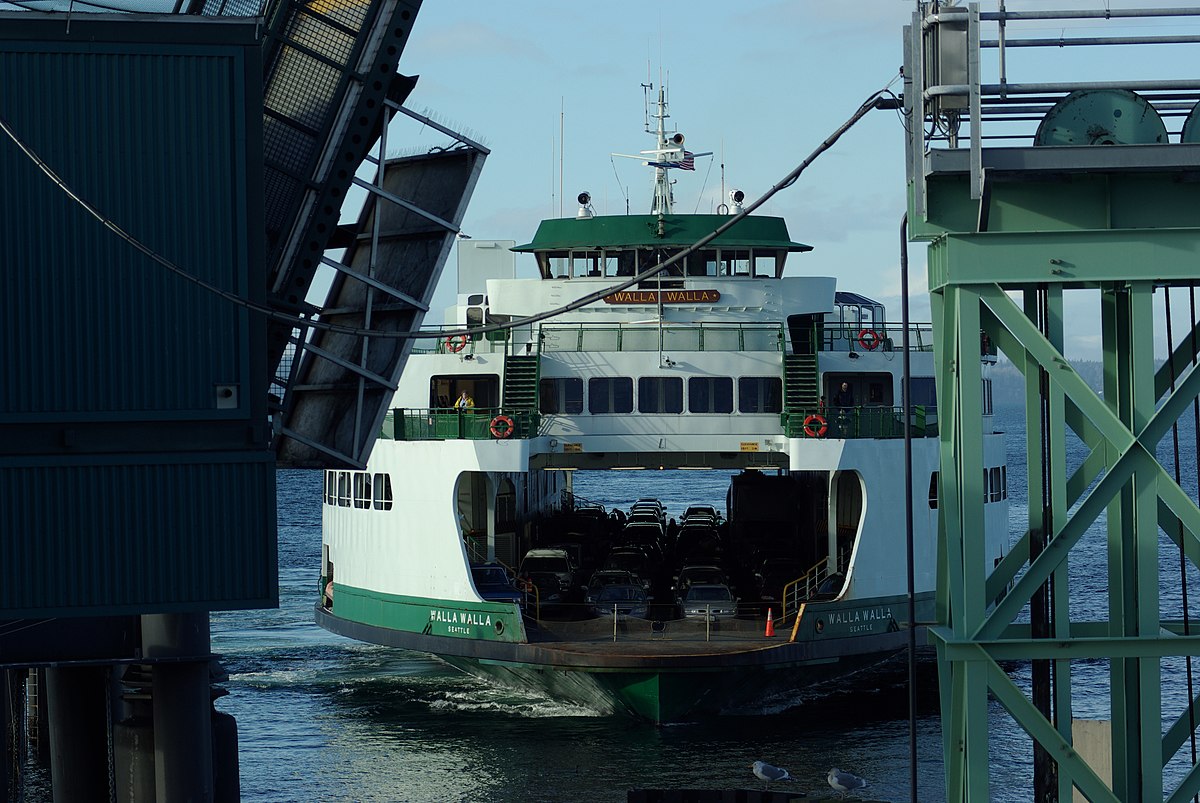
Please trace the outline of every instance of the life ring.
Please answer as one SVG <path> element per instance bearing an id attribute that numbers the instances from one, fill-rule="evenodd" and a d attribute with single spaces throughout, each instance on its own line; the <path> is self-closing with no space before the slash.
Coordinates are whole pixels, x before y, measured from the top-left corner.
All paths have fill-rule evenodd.
<path id="1" fill-rule="evenodd" d="M 493 418 L 490 425 L 490 431 L 493 436 L 498 439 L 504 439 L 510 437 L 514 429 L 514 422 L 508 416 L 501 414 Z"/>
<path id="2" fill-rule="evenodd" d="M 811 414 L 804 420 L 803 429 L 806 436 L 814 438 L 822 438 L 826 435 L 828 428 L 826 419 L 822 416 L 818 414 Z"/>
<path id="3" fill-rule="evenodd" d="M 468 342 L 468 336 L 459 334 L 461 335 L 450 336 L 445 339 L 445 344 L 448 351 L 452 353 L 459 353 L 465 348 Z"/>
<path id="4" fill-rule="evenodd" d="M 871 329 L 864 329 L 859 332 L 858 340 L 859 344 L 865 349 L 869 351 L 875 350 L 879 345 L 882 340 L 880 333 Z"/>

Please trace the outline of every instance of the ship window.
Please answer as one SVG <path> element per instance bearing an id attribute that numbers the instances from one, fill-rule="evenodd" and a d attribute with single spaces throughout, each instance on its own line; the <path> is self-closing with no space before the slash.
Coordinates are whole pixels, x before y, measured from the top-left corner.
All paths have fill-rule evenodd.
<path id="1" fill-rule="evenodd" d="M 336 504 L 336 481 L 337 471 L 325 471 L 325 503 L 331 505 Z"/>
<path id="2" fill-rule="evenodd" d="M 930 478 L 928 496 L 928 504 L 930 509 L 938 509 L 938 494 L 939 472 L 931 472 Z"/>
<path id="3" fill-rule="evenodd" d="M 989 491 L 990 491 L 990 502 L 998 502 L 1002 500 L 1002 488 L 1001 471 L 1000 467 L 994 467 L 990 469 L 991 479 Z"/>
<path id="4" fill-rule="evenodd" d="M 393 498 L 390 474 L 384 473 L 374 473 L 374 482 L 373 505 L 376 510 L 388 510 L 392 509 L 393 503 Z"/>
<path id="5" fill-rule="evenodd" d="M 677 414 L 683 411 L 683 383 L 681 377 L 643 377 L 638 379 L 638 408 L 641 413 Z"/>
<path id="6" fill-rule="evenodd" d="M 754 276 L 772 278 L 776 275 L 776 256 L 772 254 L 767 255 L 755 253 L 753 256 Z"/>
<path id="7" fill-rule="evenodd" d="M 581 378 L 575 377 L 563 377 L 561 378 L 541 378 L 539 385 L 539 411 L 544 414 L 563 414 L 574 415 L 583 413 L 583 383 Z"/>
<path id="8" fill-rule="evenodd" d="M 738 381 L 739 411 L 743 413 L 777 413 L 782 411 L 782 380 L 777 377 L 740 377 Z"/>
<path id="9" fill-rule="evenodd" d="M 750 252 L 746 250 L 722 250 L 720 254 L 721 264 L 721 275 L 730 276 L 750 276 Z"/>
<path id="10" fill-rule="evenodd" d="M 628 250 L 630 251 L 623 251 L 618 253 L 618 267 L 617 276 L 631 276 L 635 275 L 637 271 L 636 260 L 636 251 Z"/>
<path id="11" fill-rule="evenodd" d="M 571 252 L 571 277 L 594 276 L 601 276 L 601 252 Z"/>
<path id="12" fill-rule="evenodd" d="M 337 502 L 338 506 L 349 507 L 351 498 L 350 489 L 350 481 L 349 472 L 341 471 L 338 474 L 338 497 Z"/>
<path id="13" fill-rule="evenodd" d="M 466 374 L 462 375 L 436 375 L 430 378 L 430 408 L 451 408 L 465 389 L 476 410 L 483 409 L 498 408 L 500 404 L 499 387 L 499 374 Z"/>
<path id="14" fill-rule="evenodd" d="M 365 509 L 371 507 L 371 484 L 369 476 L 365 473 L 356 471 L 353 475 L 353 507 L 361 509 Z"/>
<path id="15" fill-rule="evenodd" d="M 1000 467 L 1001 471 L 1002 499 L 1008 499 L 1007 482 L 1007 469 L 1005 464 Z"/>
<path id="16" fill-rule="evenodd" d="M 606 377 L 604 378 L 590 378 L 588 384 L 588 396 L 589 412 L 594 414 L 615 413 L 628 413 L 633 411 L 633 386 L 632 379 L 627 377 Z"/>
<path id="17" fill-rule="evenodd" d="M 605 252 L 603 259 L 603 272 L 605 276 L 612 277 L 618 275 L 618 271 L 619 261 L 617 252 Z"/>
<path id="18" fill-rule="evenodd" d="M 473 328 L 481 326 L 484 321 L 484 315 L 481 307 L 469 307 L 466 311 L 466 323 L 468 327 Z M 481 339 L 481 335 L 477 334 L 472 334 L 471 339 L 477 341 Z"/>
<path id="19" fill-rule="evenodd" d="M 688 408 L 690 413 L 731 413 L 733 408 L 733 388 L 732 377 L 691 377 L 688 383 Z"/>
<path id="20" fill-rule="evenodd" d="M 933 377 L 923 376 L 912 376 L 910 380 L 912 399 L 911 403 L 913 406 L 924 405 L 928 407 L 936 407 L 936 392 L 935 381 Z"/>
<path id="21" fill-rule="evenodd" d="M 993 391 L 991 379 L 986 378 L 982 380 L 982 415 L 993 415 Z"/>

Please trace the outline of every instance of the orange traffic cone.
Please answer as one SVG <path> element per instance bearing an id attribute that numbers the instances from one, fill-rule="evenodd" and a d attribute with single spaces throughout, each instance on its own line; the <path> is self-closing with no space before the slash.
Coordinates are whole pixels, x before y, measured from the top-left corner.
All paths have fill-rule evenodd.
<path id="1" fill-rule="evenodd" d="M 769 607 L 768 610 L 765 633 L 765 637 L 772 637 L 776 636 L 773 621 L 773 609 Z"/>

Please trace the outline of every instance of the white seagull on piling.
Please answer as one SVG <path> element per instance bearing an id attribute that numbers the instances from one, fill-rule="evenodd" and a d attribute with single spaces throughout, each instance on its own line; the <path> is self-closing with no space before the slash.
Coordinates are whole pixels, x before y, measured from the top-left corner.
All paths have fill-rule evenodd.
<path id="1" fill-rule="evenodd" d="M 770 782 L 775 781 L 792 780 L 787 770 L 764 762 L 760 760 L 754 762 L 751 767 L 755 776 L 767 783 L 765 788 L 769 789 Z"/>
<path id="2" fill-rule="evenodd" d="M 844 796 L 845 792 L 864 788 L 868 786 L 868 782 L 863 778 L 851 773 L 842 771 L 837 768 L 831 768 L 827 776 L 827 780 L 830 786 Z"/>

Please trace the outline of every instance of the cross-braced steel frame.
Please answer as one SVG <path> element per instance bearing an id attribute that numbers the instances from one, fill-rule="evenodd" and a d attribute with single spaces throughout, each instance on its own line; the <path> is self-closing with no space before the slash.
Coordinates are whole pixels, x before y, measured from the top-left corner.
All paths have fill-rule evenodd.
<path id="1" fill-rule="evenodd" d="M 1159 444 L 1200 393 L 1196 330 L 1185 334 L 1165 365 L 1155 366 L 1153 297 L 1169 286 L 1194 286 L 1200 278 L 1200 145 L 1168 144 L 1088 148 L 983 147 L 982 127 L 1022 90 L 1004 82 L 994 87 L 980 82 L 980 23 L 998 22 L 1001 54 L 1008 25 L 1019 19 L 1000 10 L 981 14 L 978 3 L 952 9 L 922 2 L 906 37 L 911 236 L 929 241 L 929 280 L 935 334 L 942 471 L 936 626 L 929 629 L 938 653 L 948 800 L 989 800 L 989 695 L 1041 746 L 1055 770 L 1041 790 L 1046 799 L 1070 800 L 1073 786 L 1093 801 L 1162 800 L 1165 768 L 1196 727 L 1195 700 L 1177 710 L 1162 710 L 1163 658 L 1200 654 L 1200 639 L 1161 617 L 1160 559 L 1169 539 L 1193 567 L 1200 565 L 1200 508 L 1155 456 Z M 980 350 L 981 332 L 1024 374 L 1029 522 L 1007 557 L 993 569 L 983 557 L 983 413 Z M 1112 778 L 1103 781 L 1073 746 L 1071 662 L 1096 659 L 1109 662 Z M 1086 291 L 1097 299 L 1104 386 L 1095 392 L 1064 354 L 1070 294 Z M 1107 619 L 1071 619 L 1069 561 L 1086 561 L 1107 580 Z M 1002 668 L 1007 661 L 1049 661 L 1047 700 L 1032 699 Z M 1079 540 L 1106 515 L 1105 553 L 1081 553 Z M 1166 799 L 1183 802 L 1200 792 L 1200 770 L 1193 766 Z M 1038 102 L 1044 111 L 1074 86 L 1041 84 L 1039 99 L 1026 101 L 1021 114 Z M 1173 92 L 1168 103 L 1196 103 L 1195 88 L 1186 80 L 1173 88 L 1157 81 L 1152 89 Z M 1086 460 L 1068 470 L 1068 430 L 1086 446 Z M 1034 611 L 1034 625 L 1017 623 L 1027 605 Z"/>

